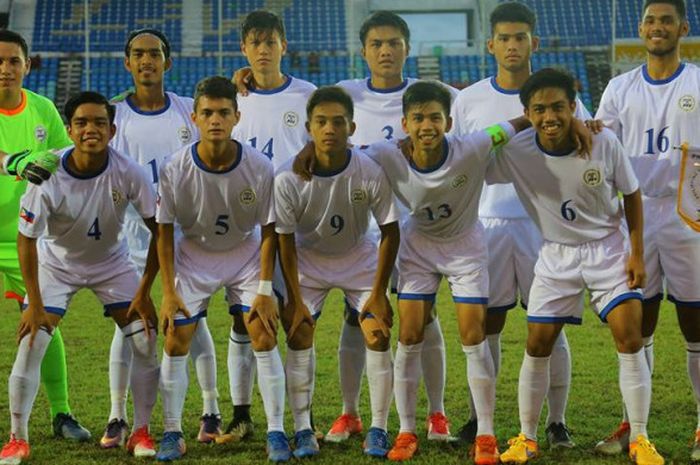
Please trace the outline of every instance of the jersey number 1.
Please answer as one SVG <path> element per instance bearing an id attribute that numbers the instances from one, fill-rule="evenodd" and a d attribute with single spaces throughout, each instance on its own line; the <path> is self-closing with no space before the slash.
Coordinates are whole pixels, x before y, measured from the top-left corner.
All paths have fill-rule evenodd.
<path id="1" fill-rule="evenodd" d="M 270 159 L 274 158 L 273 157 L 273 138 L 270 138 L 268 141 L 262 148 L 258 149 Z M 249 139 L 249 141 L 252 147 L 257 148 L 257 137 L 252 137 L 254 138 Z"/>
<path id="2" fill-rule="evenodd" d="M 670 127 L 666 126 L 660 130 L 655 139 L 654 134 L 654 128 L 651 128 L 645 131 L 647 135 L 647 149 L 645 154 L 652 155 L 656 153 L 654 149 L 655 147 L 658 151 L 658 153 L 663 153 L 668 151 L 670 143 L 669 139 L 665 135 L 666 130 Z"/>

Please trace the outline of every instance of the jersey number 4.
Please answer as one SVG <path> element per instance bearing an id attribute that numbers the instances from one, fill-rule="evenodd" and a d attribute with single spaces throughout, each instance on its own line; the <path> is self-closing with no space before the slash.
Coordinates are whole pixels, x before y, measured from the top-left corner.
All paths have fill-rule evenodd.
<path id="1" fill-rule="evenodd" d="M 99 219 L 96 217 L 89 229 L 87 235 L 87 236 L 92 238 L 96 240 L 100 240 L 101 238 L 102 232 L 101 234 L 99 223 Z"/>

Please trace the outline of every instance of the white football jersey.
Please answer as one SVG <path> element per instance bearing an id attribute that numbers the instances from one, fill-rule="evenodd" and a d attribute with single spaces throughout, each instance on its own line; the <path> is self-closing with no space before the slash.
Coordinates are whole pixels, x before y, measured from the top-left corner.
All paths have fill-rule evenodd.
<path id="1" fill-rule="evenodd" d="M 354 103 L 354 121 L 357 127 L 356 131 L 350 138 L 350 142 L 356 145 L 366 145 L 384 140 L 399 139 L 407 137 L 402 128 L 401 121 L 403 115 L 402 108 L 402 97 L 407 87 L 419 80 L 414 78 L 406 78 L 400 86 L 389 89 L 377 89 L 372 86 L 369 78 L 340 81 L 337 85 L 343 88 L 350 94 Z M 443 84 L 451 93 L 453 101 L 459 92 L 453 87 Z"/>
<path id="2" fill-rule="evenodd" d="M 39 241 L 39 262 L 58 268 L 82 266 L 86 267 L 97 266 L 121 255 L 128 260 L 126 241 L 119 239 L 127 206 L 131 203 L 142 218 L 152 218 L 155 214 L 156 204 L 155 191 L 145 171 L 131 158 L 109 147 L 108 161 L 103 171 L 96 175 L 88 177 L 71 172 L 67 161 L 73 152 L 72 147 L 64 152 L 56 172 L 51 178 L 40 185 L 29 184 L 21 203 L 19 230 L 25 236 L 35 238 L 42 237 Z"/>
<path id="3" fill-rule="evenodd" d="M 447 239 L 457 236 L 473 226 L 477 219 L 479 197 L 483 188 L 486 169 L 491 160 L 492 138 L 485 130 L 464 136 L 446 135 L 443 147 L 444 151 L 441 163 L 432 170 L 422 170 L 407 160 L 394 142 L 379 142 L 368 147 L 364 150 L 373 159 L 381 165 L 398 199 L 409 211 L 406 226 L 432 238 Z M 507 123 L 504 127 L 510 138 L 515 134 L 514 128 Z"/>
<path id="4" fill-rule="evenodd" d="M 620 143 L 612 131 L 605 129 L 593 138 L 592 152 L 589 160 L 578 157 L 575 152 L 560 154 L 548 153 L 539 145 L 535 129 L 531 128 L 516 135 L 509 143 L 502 147 L 501 152 L 488 169 L 486 179 L 488 183 L 513 183 L 521 201 L 546 240 L 571 245 L 576 245 L 604 238 L 620 228 L 623 212 L 618 190 L 626 195 L 638 190 L 638 182 Z"/>
<path id="5" fill-rule="evenodd" d="M 277 174 L 275 184 L 276 230 L 279 234 L 295 234 L 296 242 L 300 247 L 331 255 L 346 253 L 364 240 L 371 240 L 367 234 L 371 214 L 379 225 L 383 225 L 398 221 L 399 216 L 392 193 L 391 186 L 379 166 L 358 149 L 349 149 L 348 163 L 336 173 L 325 175 L 314 175 L 310 182 L 305 181 L 292 172 L 292 160 L 288 161 Z"/>
<path id="6" fill-rule="evenodd" d="M 596 116 L 615 132 L 621 141 L 639 180 L 643 194 L 652 197 L 675 196 L 678 188 L 681 152 L 675 148 L 686 142 L 696 146 L 700 143 L 700 68 L 690 63 L 683 63 L 670 79 L 655 81 L 650 78 L 644 65 L 611 79 L 603 94 Z"/>
<path id="7" fill-rule="evenodd" d="M 170 92 L 165 92 L 166 106 L 161 110 L 150 112 L 141 111 L 132 104 L 128 98 L 115 103 L 116 113 L 115 117 L 116 133 L 110 144 L 118 151 L 132 157 L 146 169 L 151 178 L 153 183 L 157 184 L 160 166 L 166 156 L 199 139 L 198 129 L 192 121 L 191 116 L 193 109 L 193 99 L 188 97 L 182 97 Z"/>
<path id="8" fill-rule="evenodd" d="M 232 132 L 232 138 L 252 146 L 270 158 L 276 170 L 285 163 L 288 159 L 293 158 L 310 139 L 305 126 L 306 120 L 306 104 L 309 97 L 317 88 L 312 83 L 289 76 L 286 82 L 279 88 L 268 90 L 251 90 L 248 96 L 237 96 L 238 108 L 242 117 Z"/>
<path id="9" fill-rule="evenodd" d="M 497 123 L 522 116 L 524 113 L 518 90 L 507 90 L 498 85 L 495 77 L 489 77 L 475 83 L 460 91 L 453 105 L 452 111 L 453 121 L 453 132 L 459 135 L 466 135 Z M 518 197 L 512 184 L 498 184 L 484 187 L 479 206 L 479 216 L 494 218 L 526 218 L 528 215 Z M 578 98 L 575 116 L 582 120 L 590 119 L 591 115 Z"/>
<path id="10" fill-rule="evenodd" d="M 184 236 L 183 240 L 188 241 L 207 251 L 228 251 L 258 233 L 257 226 L 274 222 L 274 216 L 272 194 L 274 175 L 272 163 L 257 150 L 247 145 L 236 142 L 240 154 L 238 160 L 227 170 L 219 172 L 209 170 L 202 162 L 197 152 L 198 142 L 179 150 L 166 160 L 161 170 L 158 194 L 157 223 L 178 224 Z"/>

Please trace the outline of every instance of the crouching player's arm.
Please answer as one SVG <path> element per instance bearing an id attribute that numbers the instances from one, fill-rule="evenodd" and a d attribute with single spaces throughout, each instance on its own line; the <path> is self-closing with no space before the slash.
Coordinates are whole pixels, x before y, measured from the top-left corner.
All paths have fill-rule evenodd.
<path id="1" fill-rule="evenodd" d="M 163 294 L 160 312 L 163 328 L 163 333 L 167 335 L 169 329 L 175 332 L 175 315 L 181 311 L 186 318 L 190 318 L 191 316 L 176 289 L 175 281 L 174 258 L 174 227 L 172 223 L 158 223 L 157 246 L 158 261 L 160 266 Z"/>
<path id="2" fill-rule="evenodd" d="M 295 336 L 303 323 L 307 323 L 307 327 L 302 329 L 302 333 L 308 330 L 313 329 L 315 322 L 309 310 L 304 303 L 299 284 L 297 253 L 294 233 L 285 234 L 279 233 L 279 252 L 280 262 L 287 293 L 288 301 L 284 309 L 283 320 L 287 334 L 288 342 L 294 346 Z"/>
<path id="3" fill-rule="evenodd" d="M 277 306 L 273 295 L 272 280 L 277 248 L 277 240 L 274 223 L 270 223 L 261 227 L 262 237 L 260 251 L 260 278 L 257 296 L 253 301 L 250 311 L 245 314 L 246 320 L 246 326 L 251 334 L 254 346 L 261 341 L 272 341 L 276 340 L 278 313 Z M 274 341 L 264 345 L 268 345 L 272 347 L 254 347 L 254 350 L 271 350 L 275 346 Z M 267 338 L 252 333 L 259 331 L 259 325 L 262 325 L 262 330 L 267 333 Z M 256 319 L 260 321 L 256 325 Z"/>
<path id="4" fill-rule="evenodd" d="M 38 262 L 36 242 L 36 238 L 28 237 L 19 232 L 17 241 L 19 262 L 28 300 L 28 305 L 22 313 L 18 331 L 18 342 L 29 333 L 30 337 L 30 348 L 37 333 L 43 326 L 48 332 L 54 327 L 55 322 L 50 319 L 44 308 L 39 286 L 38 275 Z"/>
<path id="5" fill-rule="evenodd" d="M 130 321 L 132 316 L 135 312 L 142 320 L 145 328 L 149 327 L 157 329 L 158 321 L 154 305 L 151 298 L 151 290 L 157 274 L 159 267 L 157 245 L 158 239 L 158 226 L 154 218 L 144 218 L 143 221 L 151 233 L 151 238 L 148 251 L 145 270 L 138 289 L 130 305 L 127 315 Z"/>
<path id="6" fill-rule="evenodd" d="M 646 276 L 644 263 L 643 238 L 643 212 L 641 194 L 639 188 L 636 191 L 628 195 L 624 195 L 624 209 L 629 232 L 630 246 L 630 254 L 627 266 L 628 280 L 628 285 L 630 289 L 643 288 L 646 284 Z"/>

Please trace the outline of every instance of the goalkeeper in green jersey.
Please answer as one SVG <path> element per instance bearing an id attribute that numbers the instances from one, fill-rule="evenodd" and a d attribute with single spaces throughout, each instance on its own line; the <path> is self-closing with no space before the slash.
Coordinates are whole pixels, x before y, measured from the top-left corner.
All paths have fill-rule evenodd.
<path id="1" fill-rule="evenodd" d="M 23 80 L 30 70 L 27 43 L 18 33 L 0 29 L 0 172 L 5 175 L 0 176 L 0 274 L 4 279 L 5 298 L 16 299 L 20 306 L 23 301 L 25 290 L 20 271 L 16 243 L 19 213 L 19 201 L 26 188 L 27 179 L 38 184 L 49 177 L 56 167 L 57 157 L 49 150 L 63 148 L 73 144 L 68 137 L 59 114 L 51 101 L 28 90 L 22 88 Z M 41 367 L 41 378 L 49 400 L 55 436 L 83 441 L 90 439 L 90 433 L 72 417 L 68 403 L 66 361 L 63 342 L 60 331 L 56 328 Z"/>

